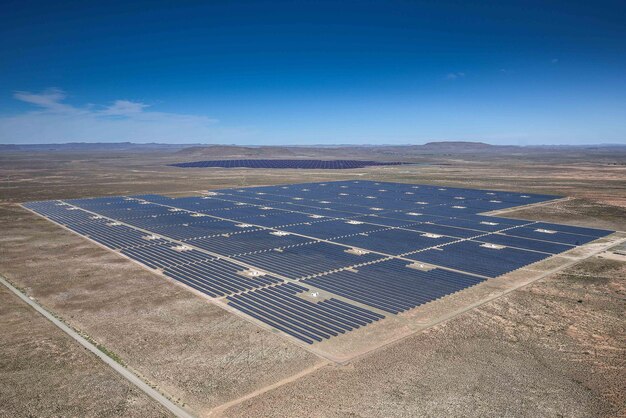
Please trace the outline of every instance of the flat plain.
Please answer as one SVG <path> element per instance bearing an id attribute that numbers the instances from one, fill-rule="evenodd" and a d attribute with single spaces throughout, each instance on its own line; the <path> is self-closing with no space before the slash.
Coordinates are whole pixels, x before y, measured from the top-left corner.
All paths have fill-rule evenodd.
<path id="1" fill-rule="evenodd" d="M 118 356 L 132 370 L 194 414 L 293 416 L 560 416 L 617 416 L 624 413 L 626 342 L 624 338 L 625 262 L 609 254 L 600 254 L 409 337 L 380 348 L 346 364 L 334 364 L 216 306 L 198 296 L 22 209 L 17 203 L 36 200 L 147 193 L 181 196 L 218 188 L 353 179 L 362 179 L 565 195 L 568 199 L 536 206 L 509 210 L 504 216 L 626 231 L 626 168 L 623 155 L 610 152 L 493 153 L 410 153 L 400 150 L 272 150 L 272 156 L 344 158 L 348 157 L 396 160 L 401 153 L 420 165 L 377 167 L 349 170 L 307 170 L 185 169 L 166 166 L 175 162 L 217 158 L 250 158 L 250 149 L 128 151 L 15 151 L 0 156 L 0 229 L 0 274 L 58 316 Z M 56 373 L 41 373 L 23 362 L 24 350 L 14 350 L 16 343 L 35 353 L 37 340 L 58 337 L 60 332 L 25 307 L 2 311 L 4 364 L 20 373 L 2 374 L 0 385 L 26 387 L 36 379 L 42 387 L 55 384 Z M 131 390 L 113 392 L 99 402 L 126 404 L 131 392 L 138 415 L 164 414 L 156 404 Z M 34 407 L 29 413 L 23 409 L 34 393 L 19 390 L 1 413 L 7 416 L 56 415 L 54 410 Z M 98 387 L 73 384 L 58 393 L 33 389 L 60 401 L 103 396 Z M 132 415 L 127 411 L 80 402 L 75 414 L 93 416 Z M 80 365 L 94 374 L 122 380 L 94 358 Z M 19 321 L 44 322 L 30 333 L 25 333 Z M 67 340 L 68 348 L 88 357 L 78 346 Z M 46 354 L 40 364 L 56 361 L 58 356 Z"/>
<path id="2" fill-rule="evenodd" d="M 0 290 L 0 332 L 2 336 L 0 343 L 0 356 L 3 360 L 0 364 L 0 391 L 2 398 L 0 405 L 0 416 L 63 416 L 74 415 L 139 417 L 144 416 L 169 416 L 167 411 L 108 367 L 104 367 L 96 357 L 86 351 L 73 340 L 3 286 Z"/>

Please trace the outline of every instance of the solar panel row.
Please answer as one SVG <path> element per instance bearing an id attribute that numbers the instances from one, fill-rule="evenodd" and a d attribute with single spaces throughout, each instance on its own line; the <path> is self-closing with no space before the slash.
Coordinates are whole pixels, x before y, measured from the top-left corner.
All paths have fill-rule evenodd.
<path id="1" fill-rule="evenodd" d="M 190 213 L 186 212 L 178 212 L 166 215 L 145 217 L 125 220 L 125 223 L 139 228 L 146 229 L 174 226 L 178 226 L 202 224 L 215 221 L 215 218 L 202 217 L 194 216 Z"/>
<path id="2" fill-rule="evenodd" d="M 561 232 L 539 228 L 535 225 L 528 227 L 521 227 L 509 230 L 507 234 L 515 236 L 558 243 L 579 246 L 596 239 L 597 237 Z"/>
<path id="3" fill-rule="evenodd" d="M 312 218 L 310 214 L 282 211 L 275 211 L 247 218 L 247 222 L 267 227 L 278 228 L 304 223 L 315 224 L 332 220 L 335 218 Z"/>
<path id="4" fill-rule="evenodd" d="M 78 210 L 63 202 L 59 201 L 43 201 L 41 202 L 30 202 L 23 205 L 25 207 L 34 211 L 61 225 L 76 224 L 84 222 L 90 222 L 94 217 L 94 215 L 84 211 Z"/>
<path id="5" fill-rule="evenodd" d="M 402 260 L 394 259 L 364 266 L 356 270 L 346 270 L 304 280 L 303 282 L 391 313 L 398 313 L 415 307 L 482 282 L 484 278 L 464 274 L 436 268 L 428 271 L 422 271 L 408 267 L 409 263 Z"/>
<path id="6" fill-rule="evenodd" d="M 424 233 L 439 235 L 442 235 L 455 238 L 469 238 L 479 236 L 485 234 L 485 232 L 476 230 L 459 228 L 447 226 L 440 225 L 432 223 L 418 223 L 405 227 L 408 229 Z"/>
<path id="7" fill-rule="evenodd" d="M 208 261 L 214 258 L 209 255 L 193 249 L 189 247 L 178 245 L 171 243 L 164 243 L 162 244 L 122 249 L 121 253 L 154 269 L 171 267 L 179 265 L 188 264 L 204 261 Z"/>
<path id="8" fill-rule="evenodd" d="M 169 241 L 159 237 L 148 235 L 135 229 L 122 225 L 103 220 L 94 220 L 88 223 L 68 224 L 66 227 L 103 245 L 115 250 L 134 247 L 164 243 Z"/>
<path id="9" fill-rule="evenodd" d="M 229 304 L 248 315 L 309 344 L 336 336 L 384 318 L 384 316 L 363 308 L 332 298 L 320 301 L 306 300 L 299 296 L 310 289 L 291 283 L 276 286 L 227 297 Z"/>
<path id="10" fill-rule="evenodd" d="M 219 236 L 207 238 L 202 238 L 189 241 L 193 246 L 225 256 L 233 256 L 249 254 L 269 251 L 275 249 L 285 249 L 297 246 L 307 245 L 316 241 L 290 234 L 286 235 L 273 235 L 270 230 L 253 230 L 255 231 L 225 236 Z"/>
<path id="11" fill-rule="evenodd" d="M 265 160 L 255 159 L 253 160 L 223 160 L 201 161 L 171 164 L 173 166 L 187 168 L 193 167 L 196 168 L 210 167 L 229 168 L 260 168 L 283 169 L 347 169 L 362 168 L 368 166 L 385 166 L 407 164 L 399 162 L 383 162 L 371 161 L 349 160 L 331 160 L 327 161 L 321 160 Z"/>
<path id="12" fill-rule="evenodd" d="M 94 219 L 94 215 L 66 204 L 59 206 L 58 202 L 35 202 L 25 206 L 42 214 L 53 213 L 56 219 L 63 220 L 65 226 L 74 231 L 112 249 L 121 250 L 122 254 L 149 267 L 163 269 L 165 274 L 211 296 L 220 296 L 282 281 L 270 275 L 250 276 L 244 274 L 249 268 L 222 260 L 216 259 L 210 255 L 188 246 L 144 232 L 111 220 L 100 218 Z M 99 206 L 107 205 L 110 201 L 103 203 L 101 201 L 96 204 L 85 204 L 91 209 L 95 209 Z M 87 217 L 79 217 L 79 222 L 72 223 L 79 213 L 87 214 Z M 120 205 L 121 201 L 114 204 Z"/>
<path id="13" fill-rule="evenodd" d="M 535 226 L 539 228 L 558 231 L 568 233 L 582 235 L 599 238 L 611 234 L 613 231 L 601 229 L 588 228 L 566 225 L 550 223 L 538 222 Z"/>
<path id="14" fill-rule="evenodd" d="M 272 284 L 281 282 L 282 280 L 271 275 L 257 270 L 252 270 L 242 266 L 223 259 L 215 259 L 211 260 L 190 264 L 185 264 L 168 267 L 163 270 L 164 274 L 181 282 L 201 292 L 213 297 L 228 295 Z"/>
<path id="15" fill-rule="evenodd" d="M 384 229 L 385 227 L 364 223 L 358 223 L 358 221 L 345 220 L 329 220 L 325 222 L 312 222 L 304 223 L 283 227 L 282 229 L 290 232 L 327 240 L 347 236 L 351 236 L 357 234 L 369 233 L 376 230 Z"/>
<path id="16" fill-rule="evenodd" d="M 493 234 L 485 235 L 477 239 L 478 241 L 522 249 L 543 252 L 553 254 L 557 254 L 575 248 L 570 245 L 551 242 L 542 241 L 534 239 L 529 239 L 512 236 L 505 234 L 497 233 L 499 234 Z"/>
<path id="17" fill-rule="evenodd" d="M 406 256 L 411 259 L 453 269 L 481 275 L 493 278 L 547 258 L 551 254 L 527 251 L 510 247 L 498 248 L 491 248 L 480 242 L 472 241 L 463 241 L 456 243 Z"/>
<path id="18" fill-rule="evenodd" d="M 388 209 L 399 209 L 406 208 L 406 202 L 419 202 L 425 206 L 436 207 L 449 204 L 444 210 L 458 214 L 463 212 L 474 213 L 483 211 L 487 209 L 497 209 L 553 199 L 558 196 L 542 195 L 528 195 L 509 192 L 499 192 L 430 186 L 400 185 L 392 183 L 378 183 L 362 181 L 353 182 L 312 183 L 286 186 L 271 186 L 248 189 L 222 190 L 223 195 L 246 195 L 260 200 L 273 201 L 285 201 L 291 199 L 297 199 L 300 204 L 309 204 L 313 203 L 318 206 L 326 200 L 325 206 L 338 209 L 340 203 L 346 211 L 345 205 L 369 207 L 384 203 L 380 205 Z M 451 206 L 463 206 L 466 208 L 456 208 Z"/>
<path id="19" fill-rule="evenodd" d="M 554 196 L 362 181 L 349 181 L 220 190 L 201 197 L 169 198 L 156 195 L 142 195 L 28 203 L 24 206 L 80 234 L 88 237 L 211 297 L 229 296 L 228 303 L 242 312 L 310 344 L 334 336 L 381 318 L 375 312 L 332 298 L 320 302 L 305 296 L 313 289 L 321 289 L 355 302 L 390 313 L 399 313 L 522 267 L 606 235 L 609 231 L 480 215 L 480 211 L 548 200 Z M 306 284 L 308 288 L 285 282 L 285 278 Z"/>
<path id="20" fill-rule="evenodd" d="M 428 235 L 422 234 L 412 231 L 392 229 L 387 229 L 364 234 L 352 235 L 345 237 L 334 239 L 335 242 L 392 255 L 399 255 L 416 251 L 448 243 L 455 241 L 455 238 L 449 237 Z"/>
<path id="21" fill-rule="evenodd" d="M 371 253 L 359 254 L 350 252 L 344 247 L 337 246 L 326 242 L 316 242 L 308 245 L 288 248 L 281 250 L 243 255 L 235 258 L 247 263 L 278 274 L 291 279 L 299 279 L 314 275 L 328 272 L 361 264 L 384 258 L 384 256 Z"/>

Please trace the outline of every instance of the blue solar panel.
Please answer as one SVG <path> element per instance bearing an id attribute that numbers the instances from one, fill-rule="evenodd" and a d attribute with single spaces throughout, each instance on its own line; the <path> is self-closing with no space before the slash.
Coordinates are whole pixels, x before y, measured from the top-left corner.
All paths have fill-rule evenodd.
<path id="1" fill-rule="evenodd" d="M 464 241 L 447 245 L 440 248 L 427 250 L 406 257 L 419 261 L 490 277 L 495 277 L 547 258 L 549 254 L 528 251 L 507 247 L 501 249 L 487 248 L 482 242 L 468 241 Z"/>
<path id="2" fill-rule="evenodd" d="M 470 229 L 459 228 L 448 226 L 429 223 L 419 223 L 411 225 L 404 227 L 407 229 L 418 231 L 423 233 L 427 233 L 441 235 L 458 238 L 469 238 L 478 236 L 483 234 L 486 232 Z"/>
<path id="3" fill-rule="evenodd" d="M 451 242 L 455 240 L 455 238 L 440 236 L 434 236 L 413 231 L 394 229 L 386 229 L 362 234 L 352 235 L 345 237 L 333 239 L 333 241 L 348 245 L 391 255 L 398 255 L 415 251 Z"/>
<path id="4" fill-rule="evenodd" d="M 299 296 L 309 289 L 302 286 L 289 283 L 228 297 L 229 304 L 256 319 L 284 332 L 309 344 L 336 336 L 384 318 L 384 316 L 363 308 L 333 298 L 320 301 L 306 300 Z"/>
<path id="5" fill-rule="evenodd" d="M 240 224 L 224 220 L 218 220 L 216 221 L 209 221 L 201 223 L 178 225 L 167 225 L 149 228 L 150 230 L 177 240 L 190 240 L 205 237 L 210 237 L 225 234 L 231 234 L 240 233 L 245 230 L 250 231 L 258 228 L 251 227 L 246 224 Z"/>
<path id="6" fill-rule="evenodd" d="M 596 237 L 585 235 L 573 234 L 564 232 L 560 232 L 537 227 L 536 225 L 530 225 L 532 226 L 514 228 L 507 231 L 507 235 L 529 238 L 533 239 L 578 246 L 587 243 L 596 239 Z"/>
<path id="7" fill-rule="evenodd" d="M 539 222 L 533 225 L 533 227 L 538 228 L 557 231 L 562 232 L 589 236 L 598 238 L 606 236 L 614 232 L 613 231 L 601 229 L 588 228 L 566 225 L 550 223 Z"/>
<path id="8" fill-rule="evenodd" d="M 496 210 L 503 209 L 511 207 L 516 205 L 511 203 L 497 200 L 468 199 L 462 201 L 462 205 L 466 206 L 474 212 L 484 212 Z"/>
<path id="9" fill-rule="evenodd" d="M 269 274 L 253 276 L 246 276 L 245 272 L 250 269 L 223 259 L 215 259 L 196 263 L 172 266 L 164 269 L 164 274 L 212 297 L 228 295 L 280 282 L 283 281 Z"/>
<path id="10" fill-rule="evenodd" d="M 182 198 L 178 198 L 172 199 L 165 204 L 179 208 L 197 212 L 210 213 L 222 209 L 235 207 L 237 203 L 209 197 L 184 197 Z"/>
<path id="11" fill-rule="evenodd" d="M 478 241 L 500 245 L 508 246 L 523 249 L 544 252 L 553 254 L 557 254 L 575 248 L 572 246 L 558 243 L 542 241 L 533 239 L 529 239 L 512 236 L 505 234 L 489 234 L 476 239 Z"/>
<path id="12" fill-rule="evenodd" d="M 312 215 L 334 218 L 352 218 L 361 214 L 358 213 L 327 208 L 319 208 L 310 206 L 306 206 L 295 204 L 286 204 L 282 205 L 271 205 L 282 209 L 306 213 Z"/>
<path id="13" fill-rule="evenodd" d="M 357 160 L 332 160 L 328 161 L 320 160 L 268 160 L 257 159 L 253 160 L 223 160 L 201 161 L 172 164 L 172 166 L 187 168 L 203 168 L 207 167 L 230 168 L 262 168 L 285 169 L 347 169 L 362 168 L 368 166 L 382 166 L 406 164 L 407 163 L 395 162 L 361 161 Z"/>
<path id="14" fill-rule="evenodd" d="M 430 222 L 434 223 L 446 219 L 450 219 L 448 217 L 426 214 L 422 213 L 418 208 L 413 211 L 383 211 L 367 216 L 356 217 L 353 219 L 362 220 L 368 222 L 392 226 L 400 226 L 426 222 Z"/>
<path id="15" fill-rule="evenodd" d="M 328 221 L 306 223 L 289 226 L 282 228 L 283 230 L 295 233 L 326 240 L 344 236 L 352 235 L 369 232 L 386 228 L 380 226 L 364 223 L 359 223 L 359 221 L 345 220 L 326 220 Z"/>
<path id="16" fill-rule="evenodd" d="M 171 214 L 175 209 L 147 202 L 142 202 L 135 200 L 122 200 L 110 198 L 104 199 L 79 199 L 68 201 L 67 202 L 77 207 L 94 212 L 100 215 L 121 220 Z"/>
<path id="17" fill-rule="evenodd" d="M 440 218 L 430 222 L 438 225 L 469 229 L 484 232 L 493 232 L 512 227 L 511 225 L 500 222 L 498 219 L 491 219 L 483 221 L 457 218 Z"/>
<path id="18" fill-rule="evenodd" d="M 115 196 L 111 197 L 86 198 L 80 199 L 67 199 L 63 202 L 86 209 L 111 206 L 112 207 L 119 206 L 123 206 L 128 204 L 134 199 L 121 196 Z"/>
<path id="19" fill-rule="evenodd" d="M 503 228 L 509 228 L 509 227 L 525 225 L 531 223 L 532 221 L 513 219 L 498 217 L 481 215 L 471 214 L 458 216 L 458 219 L 462 219 L 482 223 L 497 223 L 497 226 Z M 434 223 L 441 223 L 439 220 Z"/>
<path id="20" fill-rule="evenodd" d="M 170 201 L 172 200 L 172 198 L 160 195 L 152 194 L 144 194 L 140 195 L 133 195 L 128 197 L 140 200 L 145 200 L 150 202 L 166 204 Z"/>
<path id="21" fill-rule="evenodd" d="M 199 216 L 186 212 L 177 212 L 175 213 L 171 213 L 167 215 L 154 215 L 147 217 L 125 219 L 124 222 L 130 225 L 149 230 L 163 227 L 176 226 L 182 227 L 184 226 L 202 224 L 219 221 L 217 219 L 204 216 Z"/>
<path id="22" fill-rule="evenodd" d="M 310 223 L 329 220 L 334 218 L 324 218 L 322 219 L 312 218 L 310 214 L 285 211 L 272 211 L 268 210 L 264 214 L 252 217 L 246 218 L 246 222 L 267 227 L 272 227 L 276 228 L 291 225 L 305 223 Z"/>
<path id="23" fill-rule="evenodd" d="M 455 202 L 455 203 L 435 205 L 425 206 L 419 209 L 420 211 L 426 214 L 448 217 L 461 217 L 465 215 L 473 214 L 485 211 L 483 209 L 475 208 L 470 207 L 466 206 L 462 203 Z"/>
<path id="24" fill-rule="evenodd" d="M 207 254 L 185 246 L 172 243 L 162 243 L 160 244 L 122 249 L 121 253 L 145 265 L 154 269 L 172 267 L 178 265 L 187 264 L 210 260 L 215 258 Z"/>
<path id="25" fill-rule="evenodd" d="M 383 256 L 370 253 L 361 255 L 346 252 L 348 248 L 343 247 L 324 242 L 320 242 L 311 244 L 289 248 L 279 251 L 272 251 L 240 256 L 235 258 L 250 264 L 271 272 L 279 274 L 292 279 L 296 279 L 352 266 L 383 258 Z"/>
<path id="26" fill-rule="evenodd" d="M 186 242 L 196 247 L 225 256 L 234 256 L 267 251 L 280 248 L 285 248 L 307 244 L 314 242 L 313 240 L 291 234 L 283 235 L 274 235 L 277 233 L 270 230 L 254 230 L 254 231 L 224 236 L 223 235 L 192 240 Z"/>
<path id="27" fill-rule="evenodd" d="M 381 215 L 377 214 L 357 216 L 351 218 L 351 219 L 368 223 L 370 223 L 382 226 L 393 227 L 402 227 L 414 224 L 419 220 L 421 221 L 423 218 L 416 215 L 406 219 L 398 219 L 390 216 L 394 215 L 389 215 L 382 213 Z M 411 215 L 406 215 L 408 217 Z"/>
<path id="28" fill-rule="evenodd" d="M 168 242 L 167 240 L 157 237 L 153 237 L 150 235 L 127 226 L 114 223 L 102 220 L 95 220 L 91 222 L 67 225 L 68 228 L 97 242 L 113 249 L 120 249 Z"/>
<path id="29" fill-rule="evenodd" d="M 25 207 L 100 243 L 201 292 L 214 297 L 229 296 L 228 303 L 241 312 L 308 343 L 333 337 L 382 318 L 374 309 L 396 314 L 508 272 L 608 235 L 611 231 L 482 215 L 484 211 L 550 200 L 556 196 L 367 181 L 360 180 L 257 187 L 206 192 L 206 196 L 172 198 L 156 195 L 121 196 L 26 203 Z M 331 297 L 318 301 L 309 294 L 320 288 L 355 304 Z M 283 279 L 293 279 L 307 286 L 285 283 Z"/>
<path id="30" fill-rule="evenodd" d="M 437 299 L 484 281 L 483 278 L 441 269 L 435 269 L 428 271 L 422 271 L 407 267 L 409 263 L 402 260 L 395 259 L 364 266 L 356 270 L 339 272 L 304 280 L 303 282 L 391 313 L 398 313 Z"/>
<path id="31" fill-rule="evenodd" d="M 96 216 L 91 213 L 87 212 L 66 204 L 60 201 L 46 201 L 42 202 L 33 202 L 27 203 L 23 206 L 34 211 L 62 225 L 68 225 L 89 222 L 95 218 Z"/>

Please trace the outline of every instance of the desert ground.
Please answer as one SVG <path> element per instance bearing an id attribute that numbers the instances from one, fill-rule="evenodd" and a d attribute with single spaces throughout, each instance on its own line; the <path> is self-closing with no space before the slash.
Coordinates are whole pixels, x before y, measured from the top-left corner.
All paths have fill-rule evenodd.
<path id="1" fill-rule="evenodd" d="M 197 295 L 21 208 L 19 203 L 35 200 L 146 193 L 180 196 L 217 188 L 353 179 L 361 179 L 556 194 L 568 199 L 508 211 L 504 216 L 626 231 L 626 152 L 622 149 L 497 149 L 459 146 L 422 148 L 253 148 L 217 147 L 112 149 L 4 149 L 0 156 L 0 275 L 62 320 L 103 347 L 128 368 L 194 415 L 255 416 L 566 416 L 599 417 L 626 416 L 626 258 L 607 250 L 434 326 L 340 364 L 325 359 L 212 304 Z M 169 413 L 11 294 L 0 289 L 0 416 L 157 416 Z M 184 169 L 167 165 L 178 162 L 223 158 L 320 158 L 358 158 L 411 161 L 418 164 L 348 170 L 310 170 Z"/>

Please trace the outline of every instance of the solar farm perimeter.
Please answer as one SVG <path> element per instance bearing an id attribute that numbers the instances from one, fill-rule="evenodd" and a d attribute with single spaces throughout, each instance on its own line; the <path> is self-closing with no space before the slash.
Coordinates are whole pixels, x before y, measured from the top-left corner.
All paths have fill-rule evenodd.
<path id="1" fill-rule="evenodd" d="M 186 168 L 248 168 L 281 169 L 323 169 L 336 170 L 360 168 L 371 166 L 390 166 L 412 164 L 401 162 L 386 162 L 363 160 L 317 160 L 295 159 L 244 159 L 242 160 L 215 160 L 188 162 L 171 164 L 172 166 Z"/>
<path id="2" fill-rule="evenodd" d="M 29 202 L 24 207 L 133 260 L 150 269 L 192 289 L 217 304 L 328 358 L 346 358 L 349 351 L 362 352 L 385 343 L 385 328 L 409 330 L 401 318 L 410 318 L 417 308 L 481 284 L 609 235 L 611 231 L 484 215 L 480 213 L 554 200 L 557 196 L 366 181 L 344 181 L 208 191 L 204 196 L 173 198 L 157 195 L 143 195 Z"/>

